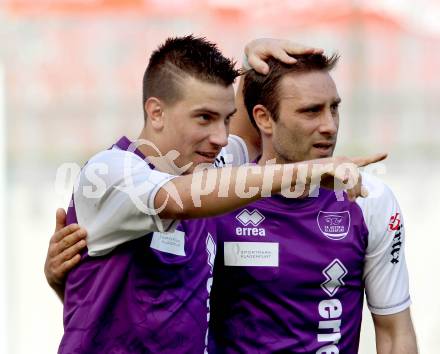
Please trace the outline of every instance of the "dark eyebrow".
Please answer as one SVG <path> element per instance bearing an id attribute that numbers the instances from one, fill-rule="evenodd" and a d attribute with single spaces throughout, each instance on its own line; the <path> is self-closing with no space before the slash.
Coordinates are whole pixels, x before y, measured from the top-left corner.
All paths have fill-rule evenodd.
<path id="1" fill-rule="evenodd" d="M 311 104 L 307 106 L 301 107 L 296 110 L 296 112 L 301 113 L 302 113 L 313 110 L 321 110 L 325 105 L 325 103 L 319 103 L 315 104 Z M 337 98 L 332 101 L 331 105 L 339 105 L 341 101 L 341 98 Z"/>
<path id="2" fill-rule="evenodd" d="M 219 112 L 213 111 L 209 109 L 205 108 L 200 108 L 198 109 L 194 109 L 196 110 L 192 111 L 192 114 L 209 114 L 209 115 L 217 117 L 220 116 Z M 235 108 L 234 110 L 227 115 L 227 117 L 229 117 L 236 113 L 237 109 Z"/>
<path id="3" fill-rule="evenodd" d="M 296 112 L 301 113 L 302 113 L 313 110 L 319 110 L 321 109 L 326 105 L 321 103 L 322 104 L 312 104 L 307 106 L 301 107 L 296 110 Z"/>
<path id="4" fill-rule="evenodd" d="M 237 112 L 237 108 L 235 108 L 232 112 L 227 115 L 228 118 L 232 116 Z"/>

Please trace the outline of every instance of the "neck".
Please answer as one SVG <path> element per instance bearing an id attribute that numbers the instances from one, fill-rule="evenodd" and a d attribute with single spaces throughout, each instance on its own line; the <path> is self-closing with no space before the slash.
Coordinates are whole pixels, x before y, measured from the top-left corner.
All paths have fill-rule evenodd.
<path id="1" fill-rule="evenodd" d="M 262 138 L 262 153 L 261 157 L 258 162 L 259 165 L 263 165 L 271 163 L 282 164 L 286 164 L 291 162 L 292 161 L 288 161 L 278 154 L 275 150 L 273 146 L 270 141 L 267 141 L 263 136 Z"/>
<path id="2" fill-rule="evenodd" d="M 259 165 L 274 164 L 285 164 L 292 163 L 292 161 L 289 161 L 274 153 L 270 153 L 265 151 L 263 151 L 263 153 L 261 156 L 261 157 L 258 162 Z"/>
<path id="3" fill-rule="evenodd" d="M 259 158 L 258 164 L 263 166 L 267 164 L 285 164 L 294 163 L 294 161 L 290 161 L 286 159 L 281 156 L 274 150 L 272 145 L 270 144 L 264 144 L 264 141 L 262 145 L 263 152 L 260 159 Z M 303 193 L 302 194 L 298 199 L 302 199 L 307 198 L 310 192 L 310 185 L 307 185 L 304 189 Z M 290 188 L 292 190 L 296 188 L 296 184 Z"/>
<path id="4" fill-rule="evenodd" d="M 145 125 L 137 139 L 140 144 L 137 148 L 146 156 L 151 156 L 158 157 L 166 154 L 166 153 L 161 145 L 160 140 L 148 131 Z"/>
<path id="5" fill-rule="evenodd" d="M 174 161 L 172 157 L 167 156 L 168 152 L 169 152 L 162 142 L 162 140 L 157 135 L 153 134 L 144 126 L 140 134 L 137 139 L 140 145 L 136 148 L 145 156 L 146 156 L 147 160 L 154 165 L 157 170 L 167 173 L 175 175 L 181 175 L 182 171 L 176 166 Z"/>

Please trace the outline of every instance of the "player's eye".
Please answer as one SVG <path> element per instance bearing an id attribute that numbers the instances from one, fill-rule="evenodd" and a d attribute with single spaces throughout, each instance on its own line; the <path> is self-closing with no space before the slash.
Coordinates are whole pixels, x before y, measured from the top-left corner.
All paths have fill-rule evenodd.
<path id="1" fill-rule="evenodd" d="M 315 113 L 319 113 L 321 110 L 321 106 L 312 106 L 314 107 L 310 107 L 305 110 L 306 113 L 311 113 L 311 114 Z"/>
<path id="2" fill-rule="evenodd" d="M 211 116 L 207 114 L 201 114 L 197 117 L 201 120 L 206 122 L 210 120 L 211 120 Z"/>
<path id="3" fill-rule="evenodd" d="M 339 103 L 336 103 L 331 105 L 331 110 L 333 113 L 337 113 L 339 108 Z"/>

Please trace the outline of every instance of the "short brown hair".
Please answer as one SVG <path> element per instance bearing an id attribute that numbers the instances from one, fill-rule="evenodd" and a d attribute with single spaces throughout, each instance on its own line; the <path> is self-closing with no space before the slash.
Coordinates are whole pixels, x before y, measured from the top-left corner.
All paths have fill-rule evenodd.
<path id="1" fill-rule="evenodd" d="M 258 129 L 253 116 L 253 108 L 258 104 L 265 106 L 271 114 L 275 122 L 278 118 L 279 108 L 279 85 L 281 80 L 284 75 L 297 72 L 324 71 L 331 71 L 337 63 L 339 59 L 339 55 L 335 54 L 329 57 L 322 54 L 307 54 L 294 56 L 297 61 L 295 64 L 285 64 L 271 57 L 267 62 L 270 69 L 268 75 L 259 74 L 254 70 L 250 70 L 245 73 L 243 89 L 244 102 L 250 119 L 252 124 Z"/>
<path id="2" fill-rule="evenodd" d="M 181 91 L 177 82 L 179 77 L 192 76 L 200 80 L 225 86 L 231 85 L 240 73 L 234 68 L 235 62 L 223 56 L 215 44 L 208 41 L 204 38 L 199 38 L 189 34 L 188 36 L 169 38 L 153 52 L 151 56 L 143 78 L 143 107 L 148 97 L 156 97 L 171 105 L 181 98 Z M 144 109 L 144 117 L 147 118 Z"/>

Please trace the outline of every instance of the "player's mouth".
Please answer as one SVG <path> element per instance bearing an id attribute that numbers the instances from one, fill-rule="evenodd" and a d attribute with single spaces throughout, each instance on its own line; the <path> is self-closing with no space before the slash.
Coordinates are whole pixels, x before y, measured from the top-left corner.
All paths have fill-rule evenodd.
<path id="1" fill-rule="evenodd" d="M 197 154 L 203 158 L 203 161 L 201 162 L 209 163 L 213 163 L 215 160 L 219 152 L 206 152 L 196 151 L 196 155 Z"/>
<path id="2" fill-rule="evenodd" d="M 333 151 L 334 143 L 332 142 L 320 142 L 313 144 L 313 146 L 317 151 L 318 149 L 319 154 L 323 156 L 329 156 L 332 152 Z"/>

